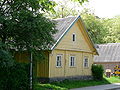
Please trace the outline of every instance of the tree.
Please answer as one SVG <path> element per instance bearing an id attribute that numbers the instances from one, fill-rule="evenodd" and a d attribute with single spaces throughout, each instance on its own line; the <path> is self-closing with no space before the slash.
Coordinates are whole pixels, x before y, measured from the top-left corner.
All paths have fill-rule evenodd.
<path id="1" fill-rule="evenodd" d="M 107 28 L 108 30 L 108 34 L 105 39 L 106 43 L 119 43 L 120 41 L 120 29 L 119 31 L 120 27 L 120 16 L 118 16 L 108 19 L 103 20 L 105 21 L 104 24 Z"/>
<path id="2" fill-rule="evenodd" d="M 102 19 L 94 15 L 94 13 L 90 13 L 90 11 L 86 9 L 86 10 L 81 13 L 81 16 L 84 22 L 90 36 L 92 40 L 95 44 L 99 44 L 107 42 L 105 40 L 105 39 L 108 34 L 108 30 L 104 24 L 104 19 Z"/>
<path id="3" fill-rule="evenodd" d="M 20 51 L 28 50 L 28 53 L 32 53 L 32 55 L 37 54 L 38 49 L 39 50 L 42 50 L 49 49 L 54 42 L 53 35 L 54 34 L 55 34 L 57 30 L 55 28 L 55 24 L 50 19 L 46 18 L 42 15 L 42 12 L 51 11 L 53 11 L 54 2 L 53 2 L 49 0 L 12 0 L 0 0 L 0 43 L 6 45 L 4 46 L 7 46 L 2 49 L 8 52 L 11 52 L 11 49 L 16 49 Z M 1 49 L 0 49 L 1 52 L 3 50 Z M 32 66 L 32 61 L 31 64 Z"/>
<path id="4" fill-rule="evenodd" d="M 57 18 L 62 18 L 72 15 L 70 16 L 75 16 L 79 14 L 80 14 L 80 11 L 79 8 L 80 10 L 83 4 L 84 3 L 89 1 L 87 0 L 64 0 L 60 1 L 56 1 L 56 6 L 54 8 L 54 12 L 51 12 L 45 13 L 46 16 L 54 19 Z"/>
<path id="5" fill-rule="evenodd" d="M 36 46 L 39 49 L 44 49 L 49 47 L 53 41 L 52 34 L 54 34 L 56 32 L 54 23 L 50 20 L 44 17 L 43 16 L 39 11 L 40 9 L 45 11 L 50 9 L 48 6 L 51 5 L 51 2 L 49 0 L 45 0 L 41 1 L 36 0 L 32 1 L 34 0 L 1 0 L 0 5 L 0 39 L 2 43 L 6 44 L 9 48 L 12 47 L 12 46 L 22 50 L 27 49 L 31 49 L 31 48 L 35 50 Z M 48 5 L 45 4 L 45 2 L 50 2 Z M 42 6 L 40 7 L 39 3 L 41 3 Z M 47 44 L 49 43 L 50 45 Z"/>
<path id="6" fill-rule="evenodd" d="M 85 2 L 88 2 L 88 0 L 73 0 L 71 1 L 76 1 L 80 3 L 81 5 Z"/>
<path id="7" fill-rule="evenodd" d="M 75 9 L 75 7 L 70 7 L 70 4 L 73 4 L 71 5 L 76 4 L 75 2 L 68 0 L 63 0 L 65 1 L 61 1 L 57 2 L 57 4 L 54 8 L 54 12 L 44 13 L 49 17 L 54 19 L 57 18 L 62 18 L 72 15 L 74 16 L 79 14 L 78 13 Z M 78 4 L 78 3 L 77 2 L 77 4 Z"/>

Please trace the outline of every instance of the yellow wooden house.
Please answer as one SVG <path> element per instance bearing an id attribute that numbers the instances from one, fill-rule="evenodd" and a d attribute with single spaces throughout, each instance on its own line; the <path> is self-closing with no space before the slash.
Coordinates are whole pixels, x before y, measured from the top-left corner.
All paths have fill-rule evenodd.
<path id="1" fill-rule="evenodd" d="M 56 21 L 56 29 L 58 29 L 58 32 L 54 35 L 54 39 L 56 40 L 55 44 L 52 46 L 50 51 L 46 53 L 46 60 L 40 61 L 42 62 L 37 62 L 36 75 L 38 78 L 39 79 L 52 81 L 68 79 L 90 79 L 92 75 L 91 72 L 91 66 L 93 63 L 93 56 L 97 54 L 98 54 L 87 32 L 82 20 L 80 16 L 76 17 L 70 17 L 58 19 L 53 20 Z"/>

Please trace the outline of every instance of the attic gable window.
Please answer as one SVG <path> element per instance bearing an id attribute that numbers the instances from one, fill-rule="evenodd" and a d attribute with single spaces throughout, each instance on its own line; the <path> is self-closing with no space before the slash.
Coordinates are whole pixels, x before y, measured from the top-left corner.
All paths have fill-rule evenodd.
<path id="1" fill-rule="evenodd" d="M 72 41 L 76 41 L 76 34 L 74 32 L 72 35 Z"/>

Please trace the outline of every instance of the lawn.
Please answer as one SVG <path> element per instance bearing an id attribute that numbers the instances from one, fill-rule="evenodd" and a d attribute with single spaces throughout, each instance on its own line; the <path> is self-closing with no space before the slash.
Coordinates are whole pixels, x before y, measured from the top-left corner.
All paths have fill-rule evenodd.
<path id="1" fill-rule="evenodd" d="M 36 89 L 34 90 L 46 90 L 50 89 L 55 90 L 67 90 L 73 88 L 77 88 L 89 86 L 92 86 L 105 84 L 116 83 L 120 83 L 120 77 L 114 77 L 108 78 L 104 77 L 104 79 L 100 81 L 90 80 L 84 80 L 86 81 L 81 80 L 75 81 L 65 80 L 62 82 L 55 82 L 47 84 L 38 84 L 40 83 L 36 84 L 35 88 L 36 86 Z"/>

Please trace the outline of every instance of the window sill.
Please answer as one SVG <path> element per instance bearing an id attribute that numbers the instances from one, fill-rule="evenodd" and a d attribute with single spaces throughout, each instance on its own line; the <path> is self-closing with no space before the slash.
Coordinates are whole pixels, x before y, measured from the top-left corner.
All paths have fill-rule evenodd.
<path id="1" fill-rule="evenodd" d="M 62 66 L 56 66 L 56 68 L 62 68 Z"/>
<path id="2" fill-rule="evenodd" d="M 84 69 L 89 69 L 89 67 L 84 67 Z"/>
<path id="3" fill-rule="evenodd" d="M 71 68 L 76 68 L 76 66 L 68 66 Z"/>

